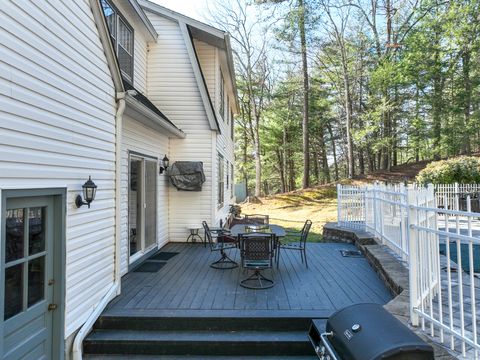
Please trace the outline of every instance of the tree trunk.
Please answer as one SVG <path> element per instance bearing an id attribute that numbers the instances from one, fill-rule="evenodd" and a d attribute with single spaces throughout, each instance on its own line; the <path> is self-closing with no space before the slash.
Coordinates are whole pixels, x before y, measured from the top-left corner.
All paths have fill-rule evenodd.
<path id="1" fill-rule="evenodd" d="M 277 157 L 278 165 L 280 180 L 281 192 L 284 193 L 286 192 L 284 168 L 284 160 L 283 158 L 281 149 L 277 148 L 275 152 L 276 152 Z"/>
<path id="2" fill-rule="evenodd" d="M 465 94 L 464 97 L 464 127 L 467 131 L 467 135 L 463 144 L 463 153 L 470 155 L 471 153 L 471 146 L 470 119 L 471 107 L 472 89 L 470 75 L 470 60 L 471 56 L 470 51 L 467 49 L 463 51 L 462 58 L 462 63 L 463 81 Z"/>
<path id="3" fill-rule="evenodd" d="M 298 0 L 299 14 L 300 14 L 299 23 L 301 46 L 302 63 L 303 81 L 303 120 L 302 124 L 303 138 L 303 155 L 304 159 L 303 163 L 304 167 L 302 188 L 308 188 L 310 184 L 309 178 L 310 174 L 309 143 L 308 129 L 309 125 L 309 108 L 308 104 L 309 88 L 307 60 L 307 50 L 305 28 L 305 9 L 303 0 Z"/>
<path id="4" fill-rule="evenodd" d="M 329 134 L 332 146 L 332 152 L 334 161 L 334 165 L 335 181 L 338 181 L 339 179 L 339 172 L 337 158 L 336 151 L 336 147 L 332 129 L 330 124 L 328 124 L 327 127 Z"/>
<path id="5" fill-rule="evenodd" d="M 262 170 L 261 161 L 261 150 L 259 134 L 258 126 L 255 130 L 256 139 L 255 140 L 255 196 L 260 198 L 261 194 L 261 174 Z"/>

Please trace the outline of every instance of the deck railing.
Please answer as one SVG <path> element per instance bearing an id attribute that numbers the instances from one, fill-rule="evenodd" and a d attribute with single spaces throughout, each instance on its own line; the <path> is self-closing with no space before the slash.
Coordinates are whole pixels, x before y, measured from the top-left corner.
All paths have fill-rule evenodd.
<path id="1" fill-rule="evenodd" d="M 412 325 L 420 326 L 439 342 L 448 344 L 451 349 L 459 351 L 467 358 L 477 359 L 480 348 L 478 341 L 477 316 L 480 297 L 480 279 L 476 277 L 480 272 L 480 213 L 471 211 L 472 200 L 469 194 L 465 196 L 466 211 L 459 211 L 457 207 L 438 208 L 439 194 L 443 191 L 443 205 L 455 200 L 455 194 L 468 193 L 476 190 L 473 186 L 443 187 L 428 187 L 374 184 L 365 187 L 339 186 L 338 190 L 339 210 L 339 225 L 359 228 L 370 232 L 381 242 L 389 247 L 402 259 L 409 270 L 410 293 L 410 316 Z"/>

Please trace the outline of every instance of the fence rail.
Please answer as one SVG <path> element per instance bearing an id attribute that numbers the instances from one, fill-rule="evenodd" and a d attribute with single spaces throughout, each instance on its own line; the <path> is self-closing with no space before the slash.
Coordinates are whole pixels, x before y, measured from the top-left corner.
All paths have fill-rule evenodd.
<path id="1" fill-rule="evenodd" d="M 409 270 L 410 294 L 410 316 L 412 324 L 420 327 L 441 343 L 447 343 L 452 350 L 459 351 L 465 358 L 478 359 L 480 350 L 477 318 L 480 302 L 480 263 L 480 214 L 474 207 L 480 188 L 480 184 L 462 184 L 429 186 L 375 185 L 360 187 L 338 185 L 338 207 L 339 225 L 362 229 L 370 232 L 380 241 L 391 249 L 403 260 Z"/>

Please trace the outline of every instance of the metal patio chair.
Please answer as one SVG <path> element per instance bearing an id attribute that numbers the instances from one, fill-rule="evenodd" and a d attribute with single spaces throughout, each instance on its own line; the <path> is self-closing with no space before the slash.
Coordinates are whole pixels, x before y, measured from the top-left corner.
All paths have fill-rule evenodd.
<path id="1" fill-rule="evenodd" d="M 243 234 L 239 235 L 239 243 L 241 254 L 241 265 L 245 271 L 253 270 L 253 274 L 240 281 L 240 286 L 251 289 L 267 289 L 273 287 L 275 283 L 273 279 L 268 278 L 262 274 L 262 271 L 268 269 L 272 269 L 273 267 L 274 248 L 276 239 L 274 234 L 254 233 L 249 234 Z"/>
<path id="2" fill-rule="evenodd" d="M 226 254 L 225 250 L 237 248 L 237 242 L 231 242 L 223 241 L 222 237 L 226 237 L 228 235 L 223 235 L 220 233 L 217 234 L 217 242 L 213 241 L 212 233 L 206 221 L 202 221 L 202 225 L 205 231 L 205 237 L 208 241 L 210 248 L 211 252 L 219 251 L 221 255 L 221 258 L 214 262 L 210 264 L 210 267 L 217 269 L 232 269 L 238 267 L 238 264 Z"/>
<path id="3" fill-rule="evenodd" d="M 304 226 L 300 232 L 287 232 L 286 238 L 294 238 L 298 240 L 298 242 L 282 243 L 278 243 L 277 254 L 277 269 L 279 265 L 280 254 L 281 250 L 295 250 L 300 251 L 302 263 L 305 262 L 306 267 L 308 268 L 308 264 L 306 254 L 306 243 L 310 229 L 312 225 L 312 220 L 306 220 Z"/>
<path id="4" fill-rule="evenodd" d="M 253 214 L 249 215 L 244 215 L 244 218 L 247 223 L 254 224 L 261 224 L 268 225 L 269 223 L 269 215 L 256 214 Z"/>

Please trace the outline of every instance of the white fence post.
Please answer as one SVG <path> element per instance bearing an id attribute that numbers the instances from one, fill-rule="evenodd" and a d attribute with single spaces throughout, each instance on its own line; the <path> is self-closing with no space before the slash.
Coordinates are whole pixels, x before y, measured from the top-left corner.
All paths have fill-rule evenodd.
<path id="1" fill-rule="evenodd" d="M 416 210 L 413 206 L 416 202 L 415 191 L 408 191 L 406 204 L 407 206 L 407 222 L 409 234 L 409 283 L 410 305 L 410 318 L 413 326 L 419 326 L 419 316 L 414 310 L 418 302 L 418 265 L 417 261 L 418 251 L 416 232 L 412 225 L 416 225 Z"/>
<path id="2" fill-rule="evenodd" d="M 341 188 L 342 190 L 341 184 L 337 184 L 337 203 L 338 201 L 337 208 L 337 224 L 340 225 L 341 221 L 341 211 L 342 205 Z"/>

